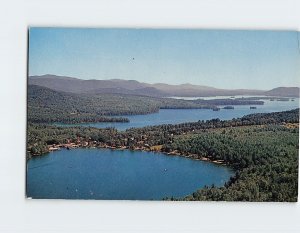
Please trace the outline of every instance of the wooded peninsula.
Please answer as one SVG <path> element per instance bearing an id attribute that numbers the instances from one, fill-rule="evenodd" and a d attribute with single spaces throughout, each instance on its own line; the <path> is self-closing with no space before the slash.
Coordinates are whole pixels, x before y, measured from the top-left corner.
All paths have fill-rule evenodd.
<path id="1" fill-rule="evenodd" d="M 166 98 L 152 97 L 140 95 L 112 94 L 107 93 L 97 94 L 80 94 L 57 91 L 48 88 L 35 85 L 29 85 L 28 90 L 28 123 L 63 123 L 67 124 L 105 122 L 129 122 L 128 117 L 122 117 L 122 115 L 136 115 L 154 113 L 158 112 L 161 109 L 215 109 L 220 105 L 262 105 L 265 103 L 259 100 L 245 99 L 235 99 L 205 100 L 204 99 L 190 100 Z"/>

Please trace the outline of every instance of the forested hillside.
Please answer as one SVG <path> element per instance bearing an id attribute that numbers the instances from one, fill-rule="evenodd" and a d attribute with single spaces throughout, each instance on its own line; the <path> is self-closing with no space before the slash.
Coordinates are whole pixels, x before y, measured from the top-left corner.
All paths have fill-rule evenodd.
<path id="1" fill-rule="evenodd" d="M 223 161 L 237 170 L 236 176 L 226 183 L 225 187 L 217 188 L 213 186 L 202 189 L 183 199 L 184 200 L 201 200 L 224 201 L 297 201 L 298 181 L 298 143 L 299 137 L 298 128 L 289 128 L 282 126 L 266 126 L 262 127 L 252 126 L 243 128 L 239 127 L 231 129 L 226 129 L 203 133 L 199 135 L 185 138 L 177 138 L 168 148 L 184 153 L 191 153 L 206 157 L 212 160 Z"/>
<path id="2" fill-rule="evenodd" d="M 151 97 L 115 94 L 77 94 L 54 91 L 50 89 L 34 85 L 30 85 L 28 89 L 28 121 L 36 123 L 50 123 L 54 122 L 73 123 L 87 122 L 110 121 L 128 121 L 128 119 L 120 118 L 113 118 L 108 116 L 115 115 L 123 115 L 146 114 L 158 112 L 160 108 L 211 108 L 212 106 L 205 104 L 195 103 L 191 101 L 179 100 L 164 98 L 163 99 Z"/>
<path id="3" fill-rule="evenodd" d="M 55 91 L 51 89 L 34 85 L 29 85 L 28 90 L 28 121 L 34 123 L 51 123 L 55 122 L 68 123 L 95 122 L 127 122 L 129 119 L 122 117 L 110 117 L 113 116 L 124 115 L 147 114 L 157 112 L 161 109 L 167 108 L 176 109 L 208 108 L 213 109 L 218 104 L 222 105 L 229 104 L 263 104 L 263 101 L 251 100 L 242 101 L 238 100 L 227 100 L 214 101 L 196 100 L 198 101 L 167 98 L 161 98 L 136 95 L 114 94 L 78 94 Z"/>

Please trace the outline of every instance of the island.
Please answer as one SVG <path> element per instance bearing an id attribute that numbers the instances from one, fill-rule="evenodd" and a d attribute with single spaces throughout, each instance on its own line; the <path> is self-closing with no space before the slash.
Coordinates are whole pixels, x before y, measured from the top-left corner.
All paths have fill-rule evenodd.
<path id="1" fill-rule="evenodd" d="M 223 107 L 223 109 L 232 110 L 234 109 L 234 106 L 227 106 Z"/>

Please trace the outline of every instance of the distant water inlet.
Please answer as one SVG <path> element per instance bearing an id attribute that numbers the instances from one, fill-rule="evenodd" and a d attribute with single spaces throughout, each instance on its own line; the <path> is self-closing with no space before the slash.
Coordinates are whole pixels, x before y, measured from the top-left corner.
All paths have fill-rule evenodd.
<path id="1" fill-rule="evenodd" d="M 165 197 L 183 197 L 207 185 L 223 186 L 230 177 L 234 175 L 234 171 L 228 167 L 207 162 L 202 161 L 198 161 L 177 156 L 168 156 L 161 153 L 145 152 L 139 151 L 100 149 L 81 149 L 63 150 L 51 153 L 47 155 L 30 159 L 27 164 L 27 196 L 32 198 L 79 199 L 125 200 L 159 200 Z"/>
<path id="2" fill-rule="evenodd" d="M 291 101 L 276 101 L 264 100 L 265 104 L 257 106 L 250 108 L 253 105 L 238 105 L 233 107 L 235 108 L 230 110 L 222 108 L 225 106 L 220 106 L 219 111 L 214 111 L 210 109 L 161 109 L 158 113 L 143 115 L 139 115 L 121 116 L 128 118 L 131 122 L 122 123 L 118 122 L 98 123 L 89 123 L 66 125 L 68 124 L 56 124 L 62 126 L 89 126 L 99 128 L 114 127 L 120 130 L 125 130 L 129 128 L 136 127 L 143 127 L 152 125 L 169 124 L 175 124 L 187 122 L 194 122 L 200 120 L 208 120 L 216 118 L 223 120 L 230 120 L 233 118 L 238 118 L 248 114 L 257 113 L 267 113 L 281 111 L 291 110 L 299 107 L 299 100 L 300 99 L 296 98 Z"/>

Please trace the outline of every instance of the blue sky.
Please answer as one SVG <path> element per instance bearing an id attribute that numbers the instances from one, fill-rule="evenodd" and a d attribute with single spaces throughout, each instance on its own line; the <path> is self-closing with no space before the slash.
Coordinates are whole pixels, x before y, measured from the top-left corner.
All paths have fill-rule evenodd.
<path id="1" fill-rule="evenodd" d="M 298 33 L 291 31 L 245 31 L 223 30 L 199 30 L 161 29 L 157 30 L 143 29 L 91 29 L 69 28 L 30 28 L 29 35 L 29 75 L 36 75 L 51 74 L 75 77 L 85 79 L 111 79 L 115 78 L 140 81 L 150 83 L 156 83 L 160 82 L 172 84 L 190 83 L 231 89 L 236 88 L 269 89 L 280 86 L 299 86 L 300 76 L 300 52 L 298 42 Z"/>

